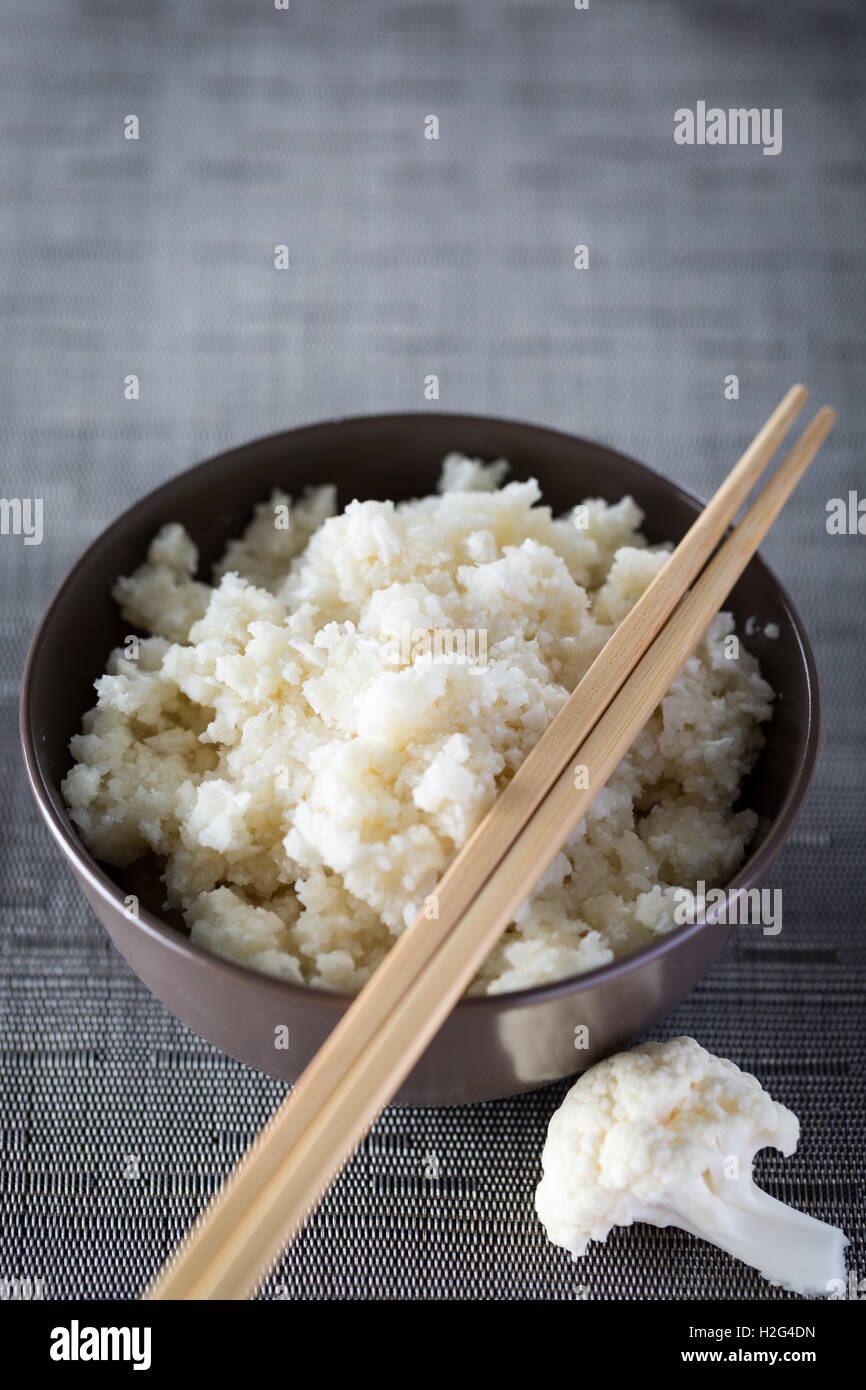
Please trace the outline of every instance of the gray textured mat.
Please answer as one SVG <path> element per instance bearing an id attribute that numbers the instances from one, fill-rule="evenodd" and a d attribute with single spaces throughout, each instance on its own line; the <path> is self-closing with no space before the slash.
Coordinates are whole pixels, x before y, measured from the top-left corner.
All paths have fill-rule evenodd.
<path id="1" fill-rule="evenodd" d="M 752 1070 L 802 1117 L 803 1140 L 792 1160 L 763 1156 L 758 1171 L 772 1192 L 839 1224 L 855 1239 L 849 1264 L 864 1277 L 864 944 L 864 539 L 826 535 L 825 500 L 860 487 L 866 415 L 864 320 L 863 8 L 858 3 L 598 4 L 579 14 L 565 0 L 300 4 L 280 15 L 265 3 L 110 4 L 7 0 L 0 49 L 0 400 L 2 494 L 45 497 L 45 540 L 38 548 L 0 537 L 2 749 L 0 1276 L 42 1277 L 47 1296 L 133 1296 L 280 1097 L 281 1086 L 223 1057 L 168 1016 L 132 976 L 77 893 L 28 796 L 18 755 L 14 708 L 25 647 L 46 600 L 80 550 L 126 504 L 177 470 L 236 441 L 325 416 L 423 407 L 423 377 L 440 375 L 442 408 L 523 417 L 596 437 L 643 458 L 706 495 L 791 380 L 804 379 L 840 410 L 841 425 L 764 551 L 804 612 L 820 665 L 826 725 L 815 787 L 771 884 L 784 890 L 785 930 L 777 941 L 742 928 L 708 977 L 656 1035 L 686 1032 Z M 623 1298 L 780 1298 L 756 1276 L 678 1232 L 620 1231 L 578 1266 L 547 1244 L 531 1212 L 540 1148 L 560 1087 L 513 1100 L 452 1111 L 389 1111 L 271 1284 L 270 1295 L 336 1298 Z M 784 108 L 784 153 L 676 147 L 672 111 L 697 100 Z M 273 246 L 290 244 L 291 271 L 273 271 Z M 121 139 L 125 114 L 140 116 L 140 142 Z M 572 270 L 572 248 L 590 245 L 590 271 Z M 737 372 L 742 399 L 724 401 L 722 379 Z M 423 141 L 426 114 L 440 116 L 440 142 Z M 140 375 L 141 400 L 123 400 L 126 374 Z"/>

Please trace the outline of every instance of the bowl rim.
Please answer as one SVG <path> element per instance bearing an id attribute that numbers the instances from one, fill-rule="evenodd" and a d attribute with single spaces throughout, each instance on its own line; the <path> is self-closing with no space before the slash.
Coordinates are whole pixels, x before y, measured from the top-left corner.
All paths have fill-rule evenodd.
<path id="1" fill-rule="evenodd" d="M 119 886 L 88 851 L 70 822 L 63 819 L 55 808 L 34 740 L 30 711 L 36 664 L 56 607 L 92 555 L 110 536 L 124 527 L 135 512 L 178 483 L 252 449 L 273 444 L 291 434 L 292 438 L 348 427 L 380 428 L 398 423 L 428 425 L 432 415 L 423 411 L 337 417 L 280 431 L 241 443 L 183 469 L 138 498 L 90 542 L 50 597 L 28 647 L 22 678 L 19 703 L 19 731 L 28 781 L 44 822 L 73 870 L 113 912 L 120 912 L 155 943 L 211 971 L 240 979 L 289 1002 L 301 1002 L 342 1014 L 358 995 L 282 979 L 206 950 L 144 907 L 130 914 Z M 727 893 L 746 889 L 760 881 L 775 859 L 799 816 L 814 773 L 820 738 L 820 697 L 815 659 L 805 628 L 784 587 L 757 552 L 749 564 L 774 586 L 797 642 L 805 676 L 808 720 L 805 738 L 805 755 L 762 842 L 723 888 Z M 587 972 L 514 991 L 465 996 L 455 1005 L 455 1012 L 500 1012 L 505 1008 L 533 1007 L 568 994 L 576 994 L 637 970 L 680 946 L 714 922 L 711 913 L 694 923 L 685 924 L 634 951 Z M 437 411 L 434 418 L 460 425 L 494 424 L 590 448 L 598 455 L 626 462 L 646 474 L 651 482 L 670 490 L 692 508 L 707 505 L 698 495 L 636 458 L 586 437 L 534 423 L 499 416 Z"/>

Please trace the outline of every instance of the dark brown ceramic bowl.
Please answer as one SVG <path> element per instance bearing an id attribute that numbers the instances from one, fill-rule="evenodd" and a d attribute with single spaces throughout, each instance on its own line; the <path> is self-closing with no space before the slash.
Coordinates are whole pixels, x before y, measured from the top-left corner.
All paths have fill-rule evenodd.
<path id="1" fill-rule="evenodd" d="M 700 507 L 697 499 L 635 461 L 582 439 L 508 420 L 432 414 L 346 419 L 265 438 L 206 461 L 147 495 L 116 521 L 85 553 L 57 593 L 32 640 L 21 696 L 21 730 L 28 775 L 42 815 L 98 916 L 140 979 L 169 1009 L 199 1033 L 235 1057 L 288 1081 L 294 1080 L 349 1004 L 346 996 L 278 981 L 215 956 L 190 942 L 178 922 L 162 914 L 160 886 L 153 871 L 125 878 L 97 863 L 85 849 L 68 816 L 58 788 L 71 763 L 67 744 L 94 700 L 93 682 L 127 631 L 109 595 L 114 579 L 138 566 L 155 531 L 168 520 L 184 523 L 200 549 L 203 576 L 274 485 L 296 495 L 309 484 L 337 483 L 341 506 L 353 498 L 402 499 L 433 491 L 443 456 L 453 450 L 510 461 L 513 478 L 538 477 L 546 502 L 563 511 L 589 495 L 615 500 L 630 492 L 645 512 L 645 532 L 652 541 L 680 538 Z M 579 977 L 516 993 L 465 999 L 459 1004 L 398 1093 L 401 1102 L 437 1105 L 502 1097 L 570 1074 L 624 1045 L 672 1008 L 699 980 L 727 939 L 730 927 L 687 925 L 621 961 Z M 818 741 L 818 695 L 813 657 L 799 618 L 771 572 L 754 559 L 729 599 L 741 634 L 755 617 L 758 635 L 747 639 L 779 697 L 764 751 L 744 793 L 744 802 L 758 811 L 761 823 L 746 862 L 729 887 L 754 887 L 762 880 L 793 825 L 810 782 Z M 591 1049 L 575 1052 L 575 1026 L 588 1025 Z M 124 911 L 124 893 L 133 891 L 141 898 L 139 917 Z M 277 1025 L 289 1027 L 289 1050 L 274 1050 Z M 776 641 L 759 633 L 768 621 L 780 628 Z"/>

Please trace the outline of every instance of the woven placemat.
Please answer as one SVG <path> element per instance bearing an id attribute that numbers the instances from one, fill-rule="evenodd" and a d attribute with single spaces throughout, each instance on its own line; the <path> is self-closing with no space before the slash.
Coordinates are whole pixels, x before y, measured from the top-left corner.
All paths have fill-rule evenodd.
<path id="1" fill-rule="evenodd" d="M 79 552 L 125 505 L 181 468 L 232 443 L 320 417 L 398 409 L 438 408 L 527 418 L 607 441 L 706 495 L 791 381 L 802 378 L 839 409 L 841 424 L 764 551 L 804 613 L 821 670 L 825 725 L 817 777 L 805 811 L 772 876 L 786 903 L 782 939 L 742 928 L 707 978 L 653 1036 L 685 1032 L 752 1071 L 803 1119 L 795 1157 L 762 1156 L 758 1175 L 771 1192 L 842 1226 L 854 1239 L 849 1264 L 863 1276 L 865 1147 L 863 994 L 864 539 L 826 535 L 825 500 L 863 486 L 864 386 L 863 7 L 850 3 L 600 4 L 580 13 L 563 0 L 293 4 L 287 13 L 234 0 L 166 0 L 155 6 L 11 0 L 2 19 L 0 262 L 3 495 L 44 497 L 44 543 L 1 537 L 2 826 L 0 1276 L 42 1279 L 47 1297 L 133 1297 L 281 1097 L 281 1085 L 217 1053 L 167 1014 L 132 975 L 77 892 L 28 796 L 17 748 L 16 697 L 26 645 L 45 603 Z M 564 1085 L 514 1099 L 455 1110 L 389 1110 L 266 1289 L 266 1297 L 423 1299 L 781 1298 L 755 1274 L 677 1231 L 620 1230 L 577 1265 L 547 1244 L 531 1209 L 545 1127 Z M 784 109 L 784 152 L 675 146 L 672 112 L 697 101 Z M 440 402 L 424 402 L 427 375 L 440 377 Z M 589 270 L 574 271 L 574 245 L 589 246 Z M 290 270 L 274 270 L 275 245 L 290 247 Z M 126 115 L 139 116 L 140 140 L 123 140 Z M 439 116 L 440 140 L 424 140 L 426 115 Z M 740 400 L 724 399 L 726 375 L 739 376 Z M 139 400 L 123 398 L 127 375 L 139 376 Z"/>

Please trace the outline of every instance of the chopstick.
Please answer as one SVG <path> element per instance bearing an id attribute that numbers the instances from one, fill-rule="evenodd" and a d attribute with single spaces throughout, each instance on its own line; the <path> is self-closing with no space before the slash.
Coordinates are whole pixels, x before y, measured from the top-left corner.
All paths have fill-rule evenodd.
<path id="1" fill-rule="evenodd" d="M 566 747 L 548 789 L 519 820 L 511 818 L 508 841 L 500 839 L 496 863 L 468 905 L 445 916 L 441 897 L 439 919 L 419 919 L 398 943 L 301 1078 L 295 1092 L 274 1117 L 190 1242 L 166 1269 L 149 1295 L 158 1298 L 240 1298 L 255 1284 L 269 1255 L 275 1254 L 414 1063 L 476 971 L 500 933 L 567 838 L 660 699 L 746 564 L 832 425 L 833 413 L 824 409 L 817 416 L 763 493 L 646 653 L 634 662 L 649 638 L 645 628 L 630 658 L 631 674 L 617 672 L 619 692 L 599 719 L 582 713 L 593 732 Z M 726 507 L 738 496 L 745 476 L 755 480 L 784 429 L 779 412 L 797 413 L 806 394 L 796 387 L 772 418 L 727 481 Z M 404 964 L 399 979 L 387 975 L 386 1009 L 377 995 L 377 984 L 398 951 Z M 576 792 L 571 764 L 578 758 L 589 769 L 589 788 Z M 656 611 L 674 606 L 667 593 Z M 378 1005 L 371 1025 L 369 999 Z M 705 522 L 704 538 L 714 532 Z M 667 573 L 679 550 L 661 572 Z"/>

